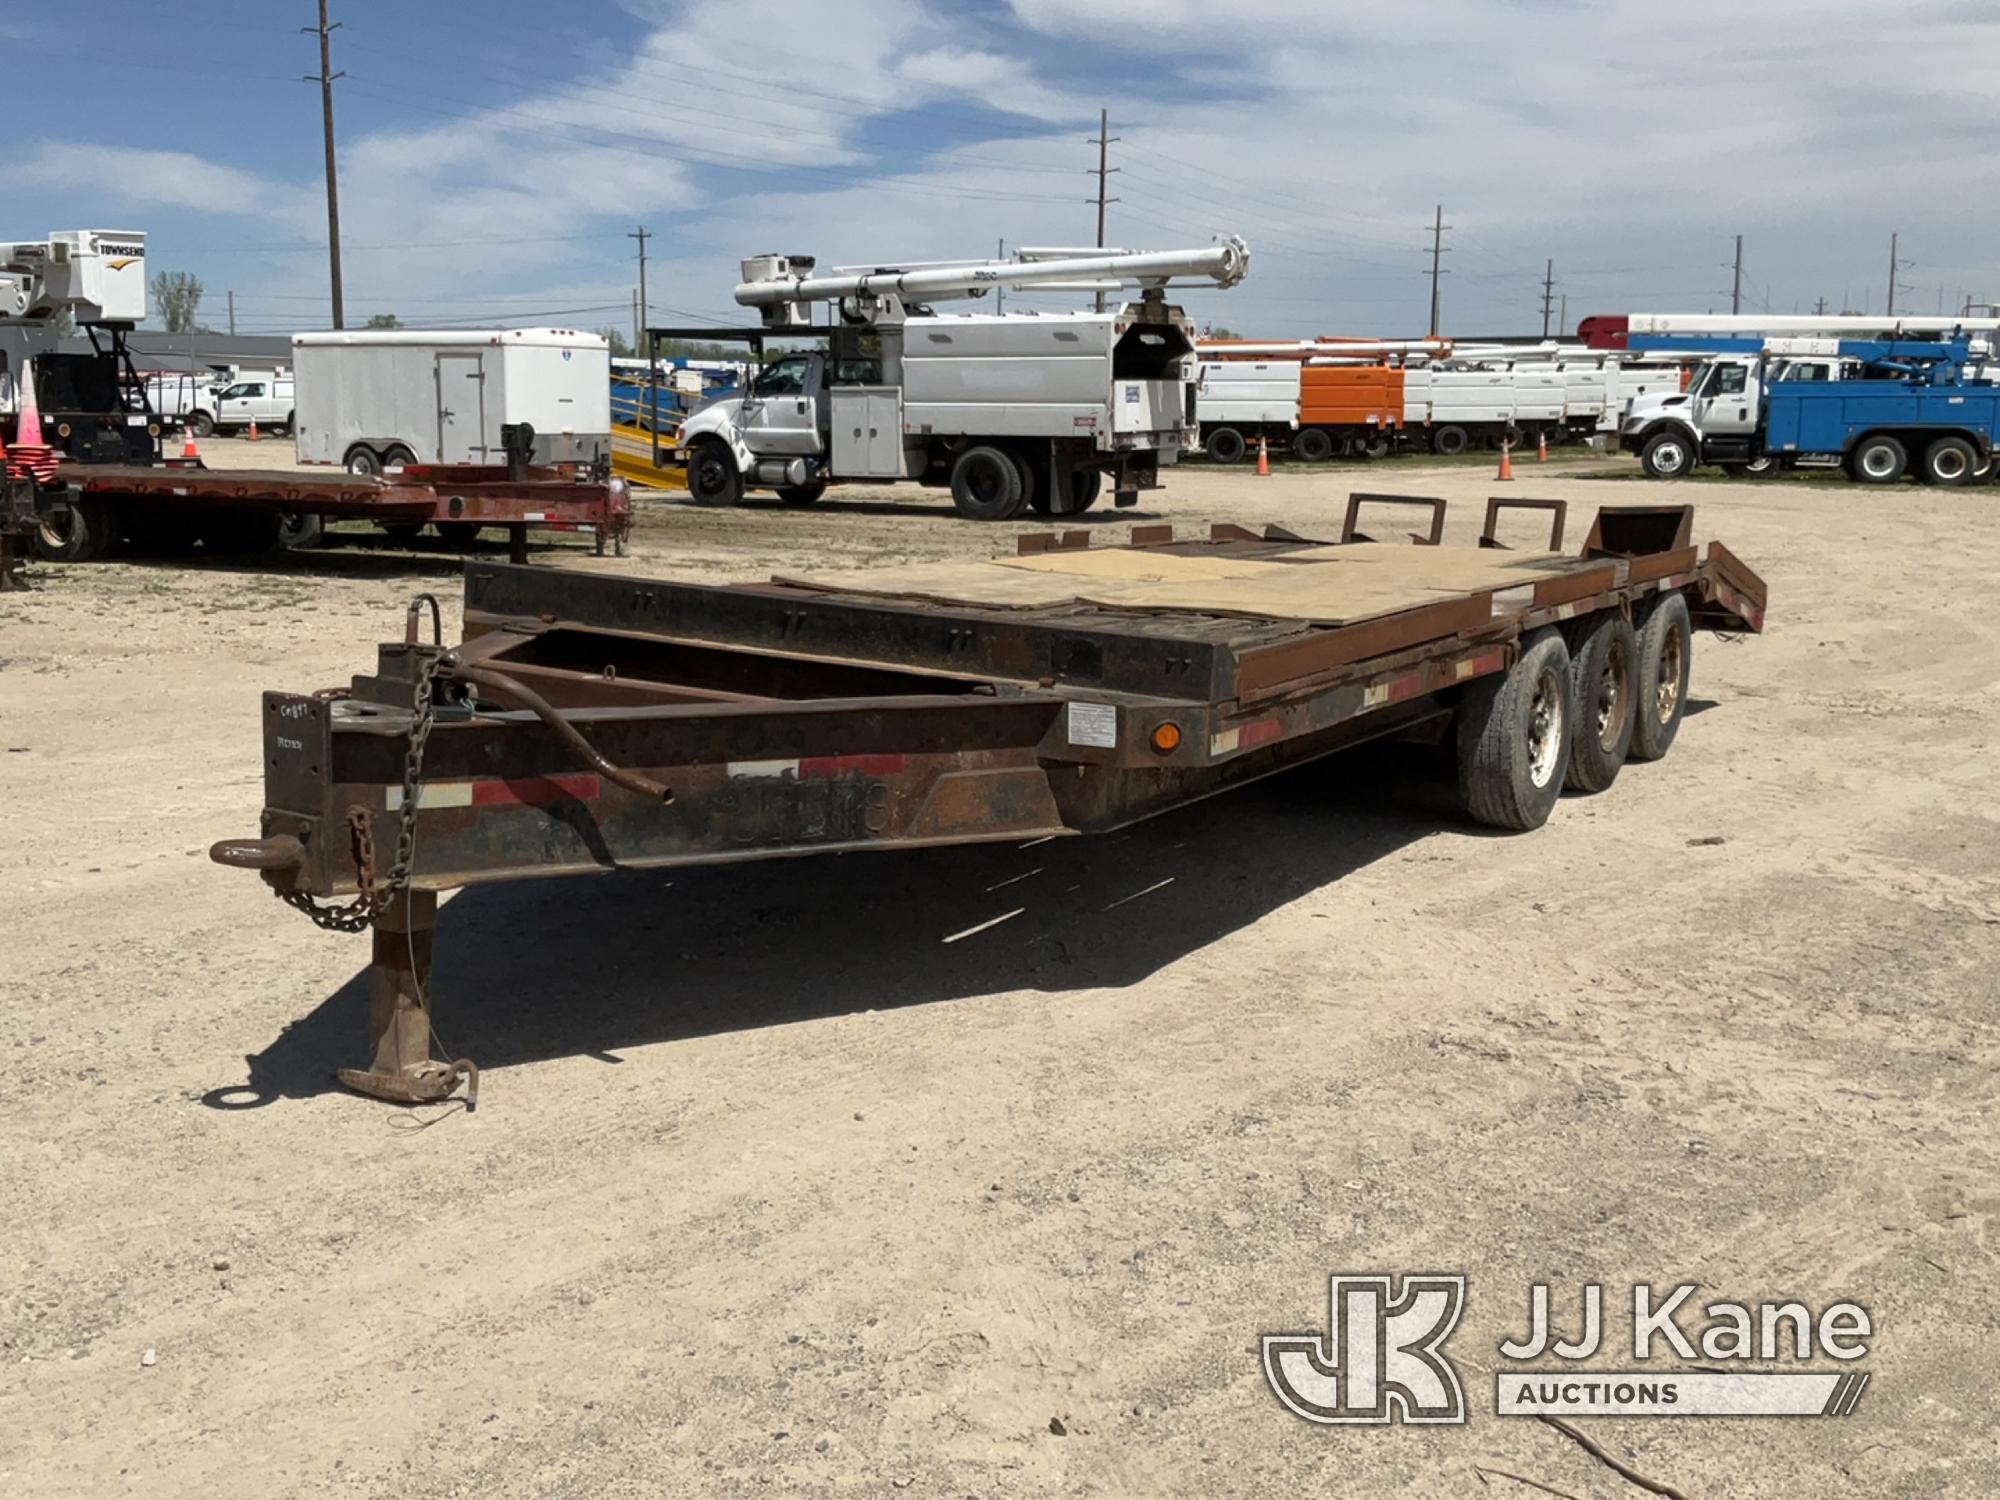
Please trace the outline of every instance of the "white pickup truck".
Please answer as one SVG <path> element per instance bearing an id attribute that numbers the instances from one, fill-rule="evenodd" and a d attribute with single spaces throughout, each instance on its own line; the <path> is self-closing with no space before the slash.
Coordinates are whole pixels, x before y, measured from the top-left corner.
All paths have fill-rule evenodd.
<path id="1" fill-rule="evenodd" d="M 191 375 L 155 375 L 145 381 L 149 405 L 162 416 L 177 417 L 199 437 L 247 429 L 253 420 L 261 432 L 289 431 L 293 424 L 294 396 L 290 373 L 264 372 L 240 372 L 233 377 L 212 379 Z"/>

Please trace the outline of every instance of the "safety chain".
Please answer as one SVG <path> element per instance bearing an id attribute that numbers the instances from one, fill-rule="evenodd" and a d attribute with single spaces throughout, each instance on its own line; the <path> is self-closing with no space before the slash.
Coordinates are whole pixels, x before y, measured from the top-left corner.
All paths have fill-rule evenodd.
<path id="1" fill-rule="evenodd" d="M 356 862 L 358 895 L 344 905 L 323 904 L 307 892 L 284 890 L 277 892 L 285 903 L 305 913 L 320 929 L 356 934 L 367 929 L 398 892 L 406 888 L 413 868 L 419 784 L 426 745 L 435 721 L 434 702 L 436 679 L 433 671 L 426 671 L 415 685 L 414 710 L 404 768 L 395 855 L 386 875 L 378 885 L 375 873 L 375 851 L 371 817 L 366 807 L 350 807 L 346 819 L 353 842 Z"/>

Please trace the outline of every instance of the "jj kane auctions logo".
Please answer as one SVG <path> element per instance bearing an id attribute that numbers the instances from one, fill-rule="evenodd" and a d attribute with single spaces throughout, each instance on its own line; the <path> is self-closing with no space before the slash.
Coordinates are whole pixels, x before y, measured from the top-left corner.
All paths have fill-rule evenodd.
<path id="1" fill-rule="evenodd" d="M 1846 1416 L 1854 1411 L 1871 1376 L 1852 1368 L 1801 1370 L 1823 1357 L 1845 1367 L 1865 1356 L 1873 1328 L 1868 1312 L 1853 1302 L 1835 1302 L 1818 1313 L 1799 1301 L 1708 1302 L 1696 1313 L 1692 1283 L 1661 1292 L 1645 1282 L 1631 1288 L 1630 1351 L 1637 1369 L 1576 1369 L 1605 1349 L 1604 1292 L 1600 1283 L 1582 1286 L 1575 1337 L 1565 1337 L 1554 1325 L 1548 1284 L 1530 1287 L 1528 1333 L 1502 1341 L 1495 1393 L 1497 1415 Z M 1287 1410 L 1315 1424 L 1464 1424 L 1469 1416 L 1458 1372 L 1442 1349 L 1463 1313 L 1467 1283 L 1464 1275 L 1432 1273 L 1402 1275 L 1334 1274 L 1330 1279 L 1328 1332 L 1267 1335 L 1261 1340 L 1264 1377 Z M 1645 1363 L 1662 1358 L 1705 1362 L 1698 1371 L 1670 1370 Z M 1783 1370 L 1727 1368 L 1733 1364 L 1794 1360 Z M 1549 1358 L 1568 1363 L 1550 1368 L 1540 1363 Z"/>

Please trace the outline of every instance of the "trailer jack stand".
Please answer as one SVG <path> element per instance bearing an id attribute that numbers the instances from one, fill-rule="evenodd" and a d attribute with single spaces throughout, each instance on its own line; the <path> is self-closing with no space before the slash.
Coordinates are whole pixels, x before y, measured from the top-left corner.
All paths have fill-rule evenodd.
<path id="1" fill-rule="evenodd" d="M 437 909 L 436 892 L 406 889 L 397 893 L 375 920 L 372 930 L 373 952 L 369 976 L 372 1061 L 368 1068 L 339 1068 L 336 1078 L 353 1091 L 402 1105 L 438 1102 L 450 1096 L 465 1081 L 467 1109 L 476 1108 L 478 1081 L 476 1065 L 467 1060 L 443 1061 L 430 1057 L 431 1029 L 428 997 Z"/>

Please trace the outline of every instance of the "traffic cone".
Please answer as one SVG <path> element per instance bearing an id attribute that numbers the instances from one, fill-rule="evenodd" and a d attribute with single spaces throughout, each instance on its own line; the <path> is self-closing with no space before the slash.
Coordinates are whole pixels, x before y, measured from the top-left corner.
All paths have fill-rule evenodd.
<path id="1" fill-rule="evenodd" d="M 181 457 L 185 459 L 198 460 L 200 456 L 197 446 L 192 426 L 184 424 L 184 442 Z"/>
<path id="2" fill-rule="evenodd" d="M 246 440 L 253 442 L 261 440 L 256 421 L 253 415 L 250 421 L 246 437 Z"/>
<path id="3" fill-rule="evenodd" d="M 1260 434 L 1256 471 L 1257 476 L 1268 477 L 1270 473 L 1267 444 L 1266 438 Z"/>
<path id="4" fill-rule="evenodd" d="M 1503 437 L 1498 471 L 1496 481 L 1512 481 L 1514 477 L 1511 461 L 1511 438 Z"/>
<path id="5" fill-rule="evenodd" d="M 1547 462 L 1548 458 L 1547 436 L 1545 430 L 1537 433 L 1537 461 L 1541 463 Z"/>
<path id="6" fill-rule="evenodd" d="M 44 442 L 39 416 L 33 359 L 23 361 L 19 385 L 18 408 L 15 442 L 17 447 L 39 448 Z"/>

